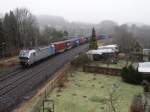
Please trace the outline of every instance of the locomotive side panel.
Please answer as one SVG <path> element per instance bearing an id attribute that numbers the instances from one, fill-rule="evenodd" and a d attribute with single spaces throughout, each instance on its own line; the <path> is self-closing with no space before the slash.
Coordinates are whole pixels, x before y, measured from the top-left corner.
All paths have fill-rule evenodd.
<path id="1" fill-rule="evenodd" d="M 38 49 L 35 56 L 37 62 L 38 61 L 40 60 L 48 57 L 55 54 L 54 47 L 50 46 L 40 49 Z"/>

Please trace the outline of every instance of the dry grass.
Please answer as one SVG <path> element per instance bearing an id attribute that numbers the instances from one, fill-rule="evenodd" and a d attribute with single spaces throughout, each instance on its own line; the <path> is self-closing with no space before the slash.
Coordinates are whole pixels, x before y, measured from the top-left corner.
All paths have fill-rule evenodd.
<path id="1" fill-rule="evenodd" d="M 142 88 L 139 86 L 130 85 L 123 82 L 121 80 L 119 77 L 109 76 L 102 75 L 98 74 L 88 74 L 83 72 L 75 71 L 74 72 L 70 74 L 72 75 L 68 74 L 68 81 L 65 88 L 61 89 L 63 91 L 59 92 L 57 91 L 58 89 L 57 87 L 49 96 L 49 98 L 54 100 L 55 104 L 55 112 L 111 112 L 109 109 L 109 103 L 107 100 L 109 96 L 109 93 L 112 89 L 112 85 L 117 85 L 117 92 L 115 93 L 115 97 L 117 97 L 117 100 L 115 102 L 115 107 L 117 108 L 118 112 L 128 112 L 129 106 L 131 102 L 131 100 L 133 96 L 134 95 L 142 92 Z"/>
<path id="2" fill-rule="evenodd" d="M 8 67 L 13 66 L 19 63 L 19 60 L 17 56 L 14 57 L 3 59 L 0 60 L 0 67 Z"/>

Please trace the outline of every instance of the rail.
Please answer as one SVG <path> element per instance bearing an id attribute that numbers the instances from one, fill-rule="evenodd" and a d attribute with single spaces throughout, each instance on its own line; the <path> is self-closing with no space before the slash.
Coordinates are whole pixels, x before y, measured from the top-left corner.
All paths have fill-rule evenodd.
<path id="1" fill-rule="evenodd" d="M 51 80 L 49 82 L 41 91 L 40 89 L 40 92 L 35 95 L 32 99 L 33 100 L 39 97 L 40 97 L 37 102 L 38 103 L 36 103 L 33 105 L 31 110 L 29 111 L 32 112 L 39 112 L 41 107 L 43 103 L 43 102 L 47 96 L 53 89 L 56 85 L 57 87 L 58 82 L 63 79 L 63 78 L 68 70 L 69 70 L 71 66 L 70 63 L 66 64 L 65 66 L 53 75 L 56 76 Z"/>

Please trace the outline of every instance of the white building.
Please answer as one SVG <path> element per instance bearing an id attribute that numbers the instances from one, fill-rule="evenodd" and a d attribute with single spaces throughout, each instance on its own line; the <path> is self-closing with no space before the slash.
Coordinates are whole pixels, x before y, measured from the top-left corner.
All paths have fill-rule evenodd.
<path id="1" fill-rule="evenodd" d="M 144 63 L 139 63 L 138 66 L 138 71 L 144 74 L 149 74 L 150 76 L 150 62 L 142 62 Z"/>
<path id="2" fill-rule="evenodd" d="M 138 72 L 142 73 L 143 79 L 145 79 L 149 81 L 150 81 L 150 62 L 142 62 L 144 63 L 139 63 L 138 66 Z"/>
<path id="3" fill-rule="evenodd" d="M 143 49 L 143 61 L 147 61 L 146 62 L 150 61 L 150 49 Z"/>
<path id="4" fill-rule="evenodd" d="M 115 51 L 115 52 L 119 52 L 119 48 L 117 44 L 115 44 L 111 45 L 99 46 L 98 49 L 111 49 Z"/>
<path id="5" fill-rule="evenodd" d="M 112 62 L 114 62 L 116 58 L 116 51 L 112 49 L 98 49 L 96 50 L 91 50 L 87 52 L 87 54 L 89 58 L 89 59 L 98 61 L 102 60 L 100 61 L 106 61 L 107 59 L 111 59 Z"/>

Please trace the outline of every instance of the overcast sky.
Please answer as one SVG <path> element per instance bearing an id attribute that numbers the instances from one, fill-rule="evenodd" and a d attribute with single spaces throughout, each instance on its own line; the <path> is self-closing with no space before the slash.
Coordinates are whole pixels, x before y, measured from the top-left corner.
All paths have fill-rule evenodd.
<path id="1" fill-rule="evenodd" d="M 77 21 L 84 22 L 97 23 L 103 20 L 113 20 L 120 23 L 131 22 L 136 22 L 150 24 L 150 0 L 0 0 L 0 13 L 4 13 L 17 7 L 23 7 L 27 8 L 34 14 L 39 15 L 44 14 L 61 16 L 70 21 Z"/>

